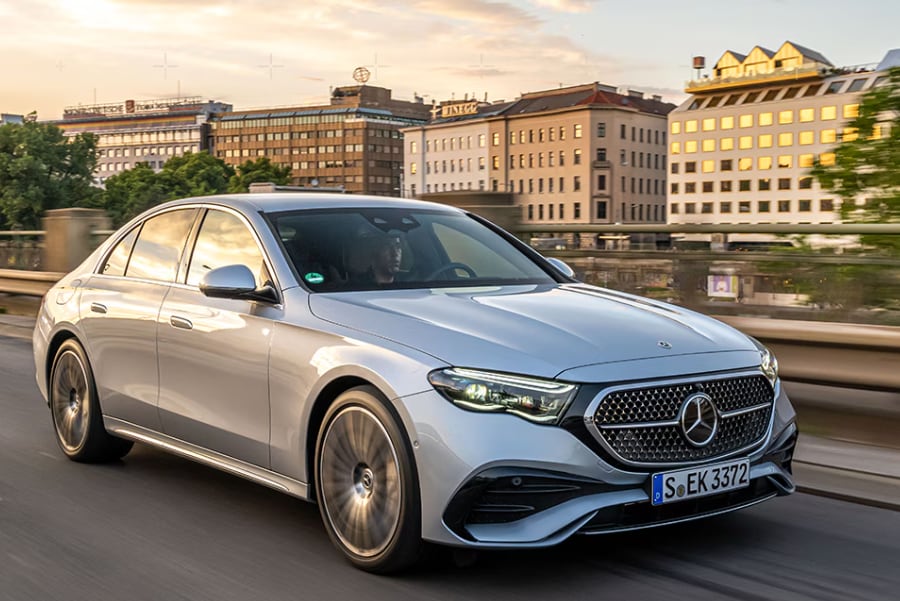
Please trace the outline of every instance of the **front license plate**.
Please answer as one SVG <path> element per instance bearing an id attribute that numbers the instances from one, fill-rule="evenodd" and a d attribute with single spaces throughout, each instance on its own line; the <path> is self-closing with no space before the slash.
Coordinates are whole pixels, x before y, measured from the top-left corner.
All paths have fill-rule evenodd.
<path id="1" fill-rule="evenodd" d="M 651 499 L 653 506 L 705 496 L 742 488 L 749 486 L 749 460 L 743 459 L 736 461 L 674 471 L 653 474 Z"/>

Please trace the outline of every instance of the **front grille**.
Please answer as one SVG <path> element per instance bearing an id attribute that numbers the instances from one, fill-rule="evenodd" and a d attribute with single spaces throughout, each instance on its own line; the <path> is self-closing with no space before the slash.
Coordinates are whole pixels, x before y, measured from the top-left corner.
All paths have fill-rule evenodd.
<path id="1" fill-rule="evenodd" d="M 615 458 L 630 465 L 660 465 L 697 462 L 724 456 L 760 443 L 766 435 L 774 405 L 773 390 L 763 375 L 749 375 L 737 377 L 684 381 L 670 384 L 614 390 L 603 397 L 593 414 L 593 433 Z M 697 448 L 686 440 L 679 422 L 679 413 L 686 399 L 693 393 L 703 391 L 713 400 L 718 412 L 718 429 L 713 439 L 705 446 Z"/>

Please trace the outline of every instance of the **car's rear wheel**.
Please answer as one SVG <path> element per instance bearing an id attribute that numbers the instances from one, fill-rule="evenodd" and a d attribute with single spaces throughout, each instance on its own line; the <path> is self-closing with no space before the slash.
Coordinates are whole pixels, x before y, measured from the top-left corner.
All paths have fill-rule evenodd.
<path id="1" fill-rule="evenodd" d="M 130 452 L 133 442 L 110 435 L 104 428 L 93 375 L 84 348 L 74 339 L 68 339 L 60 346 L 55 356 L 51 372 L 49 391 L 51 415 L 60 448 L 70 460 L 82 462 L 104 462 L 118 459 Z"/>
<path id="2" fill-rule="evenodd" d="M 419 494 L 411 450 L 407 439 L 383 396 L 375 388 L 364 386 L 349 390 L 339 396 L 327 412 L 318 436 L 316 463 L 316 492 L 321 514 L 330 538 L 351 562 L 364 570 L 380 573 L 396 571 L 409 566 L 417 560 L 422 546 Z"/>

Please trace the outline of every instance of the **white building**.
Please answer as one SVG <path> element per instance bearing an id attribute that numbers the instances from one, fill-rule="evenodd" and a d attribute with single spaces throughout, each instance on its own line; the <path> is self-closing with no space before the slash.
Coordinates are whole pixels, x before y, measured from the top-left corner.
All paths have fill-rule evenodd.
<path id="1" fill-rule="evenodd" d="M 691 96 L 669 115 L 669 160 L 668 223 L 751 224 L 776 223 L 831 223 L 839 221 L 839 200 L 820 188 L 809 173 L 815 162 L 833 163 L 833 147 L 843 139 L 857 135 L 845 125 L 857 114 L 861 94 L 887 80 L 884 72 L 871 67 L 836 68 L 819 53 L 787 41 L 775 52 L 756 46 L 746 56 L 727 50 L 717 62 L 710 76 L 688 82 L 686 90 Z"/>

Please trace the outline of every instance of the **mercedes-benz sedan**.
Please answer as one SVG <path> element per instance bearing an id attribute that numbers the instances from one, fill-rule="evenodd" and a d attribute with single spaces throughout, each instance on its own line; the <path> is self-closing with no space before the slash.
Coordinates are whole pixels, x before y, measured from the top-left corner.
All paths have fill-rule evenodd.
<path id="1" fill-rule="evenodd" d="M 117 461 L 136 440 L 317 503 L 330 538 L 352 563 L 369 571 L 386 572 L 412 565 L 426 542 L 467 548 L 518 548 L 550 546 L 571 537 L 663 525 L 743 508 L 794 490 L 790 465 L 796 437 L 795 414 L 777 376 L 777 361 L 760 343 L 715 320 L 675 306 L 577 282 L 563 262 L 546 259 L 519 240 L 477 216 L 446 206 L 410 200 L 332 194 L 274 193 L 184 199 L 156 207 L 125 225 L 45 296 L 33 337 L 38 386 L 48 402 L 60 448 L 73 461 Z"/>

